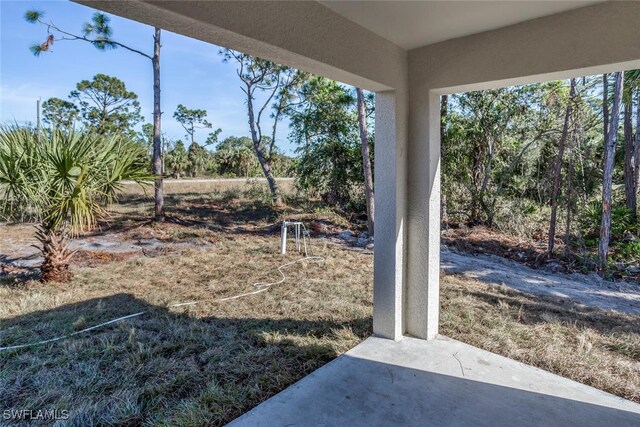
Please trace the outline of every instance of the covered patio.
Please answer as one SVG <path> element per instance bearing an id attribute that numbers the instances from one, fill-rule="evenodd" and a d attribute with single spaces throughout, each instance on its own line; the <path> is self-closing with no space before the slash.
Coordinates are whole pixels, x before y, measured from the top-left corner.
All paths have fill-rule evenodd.
<path id="1" fill-rule="evenodd" d="M 376 242 L 374 260 L 374 309 L 372 338 L 238 419 L 235 425 L 469 425 L 640 425 L 640 406 L 528 366 L 438 336 L 440 248 L 440 158 L 439 101 L 440 95 L 640 68 L 640 3 L 591 1 L 437 2 L 361 2 L 313 1 L 295 2 L 155 1 L 77 1 L 83 4 L 208 42 L 245 52 L 376 92 L 375 188 L 376 192 Z"/>
<path id="2" fill-rule="evenodd" d="M 445 337 L 427 341 L 408 337 L 398 342 L 373 337 L 232 422 L 232 426 L 302 426 L 306 425 L 335 426 L 339 425 L 360 426 L 424 425 L 435 426 L 599 426 L 603 425 L 622 426 L 638 425 L 640 417 L 640 405 L 547 372 Z"/>

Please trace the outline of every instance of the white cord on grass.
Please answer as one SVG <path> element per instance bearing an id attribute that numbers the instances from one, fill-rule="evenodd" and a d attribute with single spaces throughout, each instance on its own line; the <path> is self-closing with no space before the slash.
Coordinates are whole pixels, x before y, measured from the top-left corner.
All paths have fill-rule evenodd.
<path id="1" fill-rule="evenodd" d="M 280 274 L 282 276 L 281 279 L 275 282 L 258 282 L 253 284 L 254 287 L 265 290 L 272 286 L 274 286 L 282 283 L 286 280 L 286 276 L 283 270 L 288 267 L 297 263 L 307 261 L 321 263 L 325 261 L 324 257 L 316 256 L 309 256 L 307 242 L 307 230 L 303 223 L 302 225 L 303 229 L 303 233 L 302 233 L 304 248 L 304 257 L 284 264 L 280 266 L 277 270 Z"/>
<path id="2" fill-rule="evenodd" d="M 59 341 L 67 338 L 94 330 L 117 322 L 145 314 L 145 312 L 137 312 L 139 313 L 132 314 L 115 319 L 78 331 L 74 332 L 70 334 L 38 342 L 26 344 L 3 347 L 0 347 L 0 351 L 12 350 L 25 348 Z"/>
<path id="3" fill-rule="evenodd" d="M 307 243 L 307 235 L 303 231 L 304 257 L 284 264 L 278 267 L 277 270 L 281 276 L 281 279 L 275 282 L 257 282 L 253 284 L 253 287 L 257 288 L 258 290 L 251 292 L 245 293 L 224 298 L 216 299 L 201 300 L 174 304 L 170 305 L 170 307 L 190 306 L 206 302 L 223 302 L 257 294 L 267 291 L 271 287 L 282 283 L 286 280 L 286 276 L 283 270 L 294 264 L 306 261 L 321 263 L 325 261 L 324 257 L 316 256 L 309 256 L 308 250 L 310 247 L 310 243 Z M 302 224 L 304 231 L 307 231 L 306 227 Z"/>
<path id="4" fill-rule="evenodd" d="M 257 282 L 252 285 L 258 290 L 251 292 L 245 293 L 223 298 L 172 304 L 168 307 L 190 306 L 206 302 L 224 302 L 261 293 L 266 291 L 273 286 L 283 283 L 287 279 L 283 270 L 292 265 L 305 261 L 321 263 L 325 261 L 324 257 L 316 256 L 309 256 L 308 251 L 306 237 L 306 233 L 303 232 L 304 253 L 305 257 L 283 264 L 276 269 L 282 277 L 277 282 Z M 0 347 L 0 352 L 4 351 L 22 349 L 55 342 L 59 341 L 103 327 L 121 321 L 140 316 L 147 313 L 143 311 L 136 313 L 121 317 L 65 335 L 37 342 L 11 346 Z M 302 224 L 305 232 L 307 228 Z"/>
<path id="5" fill-rule="evenodd" d="M 280 274 L 282 276 L 281 279 L 275 282 L 258 282 L 253 284 L 254 287 L 261 289 L 261 291 L 266 290 L 270 287 L 283 283 L 286 279 L 286 276 L 283 270 L 284 269 L 294 264 L 306 261 L 321 263 L 324 262 L 324 258 L 319 256 L 307 256 L 284 264 L 280 266 L 277 270 Z"/>
<path id="6" fill-rule="evenodd" d="M 207 302 L 222 302 L 256 294 L 263 292 L 267 290 L 267 288 L 261 289 L 257 291 L 246 293 L 228 297 L 217 299 L 202 300 L 182 303 L 177 303 L 168 306 L 171 307 L 189 306 Z"/>

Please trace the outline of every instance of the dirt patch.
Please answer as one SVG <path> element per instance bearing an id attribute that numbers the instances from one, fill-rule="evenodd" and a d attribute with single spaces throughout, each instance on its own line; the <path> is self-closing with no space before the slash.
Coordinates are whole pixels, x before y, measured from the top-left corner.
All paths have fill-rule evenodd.
<path id="1" fill-rule="evenodd" d="M 73 258 L 73 265 L 80 267 L 94 267 L 112 262 L 125 260 L 134 257 L 140 256 L 140 252 L 125 252 L 117 253 L 102 251 L 78 251 Z"/>
<path id="2" fill-rule="evenodd" d="M 595 274 L 585 275 L 576 273 L 572 274 L 555 273 L 542 270 L 533 269 L 508 259 L 492 255 L 472 255 L 448 249 L 444 247 L 441 253 L 441 268 L 445 271 L 462 275 L 495 286 L 504 286 L 533 295 L 552 297 L 582 305 L 627 313 L 635 313 L 640 314 L 640 288 L 635 283 L 615 282 L 606 282 Z"/>
<path id="3" fill-rule="evenodd" d="M 570 274 L 575 273 L 589 274 L 595 270 L 595 263 L 596 255 L 585 249 L 581 250 L 573 249 L 571 254 L 565 255 L 564 241 L 559 238 L 556 242 L 556 248 L 552 257 L 548 256 L 546 236 L 544 232 L 539 230 L 530 238 L 521 237 L 508 235 L 497 230 L 489 229 L 483 226 L 467 227 L 463 226 L 444 229 L 442 233 L 442 242 L 450 247 L 463 252 L 475 255 L 495 255 L 524 264 L 532 268 Z M 617 262 L 610 265 L 608 273 L 608 279 L 619 280 L 640 284 L 640 269 L 623 262 Z M 616 247 L 610 252 L 611 260 L 616 258 Z"/>
<path id="4" fill-rule="evenodd" d="M 513 260 L 527 265 L 533 268 L 539 268 L 546 252 L 546 245 L 536 240 L 519 237 L 510 236 L 482 226 L 471 227 L 449 228 L 442 231 L 442 243 L 463 252 L 471 254 L 490 254 Z"/>

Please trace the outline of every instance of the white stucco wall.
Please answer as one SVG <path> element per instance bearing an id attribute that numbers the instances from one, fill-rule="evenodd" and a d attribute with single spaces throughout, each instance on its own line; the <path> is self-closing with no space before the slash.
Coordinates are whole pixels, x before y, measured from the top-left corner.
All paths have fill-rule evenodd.
<path id="1" fill-rule="evenodd" d="M 374 262 L 374 309 L 373 330 L 375 335 L 392 339 L 399 339 L 403 336 L 405 329 L 403 313 L 405 276 L 406 204 L 406 175 L 408 132 L 408 95 L 405 89 L 397 89 L 393 91 L 377 92 L 376 97 L 376 118 L 375 129 L 376 133 L 375 156 L 375 213 L 376 211 Z"/>
<path id="2" fill-rule="evenodd" d="M 438 93 L 452 93 L 574 77 L 578 75 L 590 75 L 625 69 L 640 68 L 640 24 L 640 2 L 630 1 L 612 1 L 537 19 L 495 30 L 443 42 L 412 50 L 409 55 L 411 85 L 440 89 Z"/>

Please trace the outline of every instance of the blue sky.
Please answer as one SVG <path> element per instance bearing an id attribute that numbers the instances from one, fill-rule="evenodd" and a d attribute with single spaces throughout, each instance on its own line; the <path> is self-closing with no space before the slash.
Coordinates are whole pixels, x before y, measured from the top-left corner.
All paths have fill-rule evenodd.
<path id="1" fill-rule="evenodd" d="M 67 1 L 12 1 L 0 0 L 0 122 L 36 122 L 36 100 L 56 97 L 67 99 L 69 93 L 81 79 L 90 79 L 97 73 L 112 75 L 124 81 L 128 89 L 138 94 L 145 122 L 152 122 L 152 72 L 150 60 L 122 49 L 103 52 L 84 42 L 70 41 L 56 43 L 50 51 L 34 57 L 28 47 L 45 40 L 47 34 L 44 26 L 27 23 L 23 18 L 25 11 L 34 9 L 45 12 L 45 16 L 61 28 L 78 34 L 83 23 L 89 21 L 95 10 Z M 246 106 L 234 65 L 223 63 L 217 46 L 163 31 L 161 59 L 163 131 L 170 139 L 184 138 L 184 131 L 172 116 L 179 102 L 190 108 L 205 109 L 214 128 L 222 128 L 221 137 L 249 135 L 247 120 Z M 153 28 L 133 21 L 111 16 L 114 39 L 145 52 L 151 52 Z M 278 146 L 291 155 L 295 146 L 287 141 L 288 122 L 279 123 Z M 205 140 L 208 130 L 199 130 L 196 139 Z"/>

